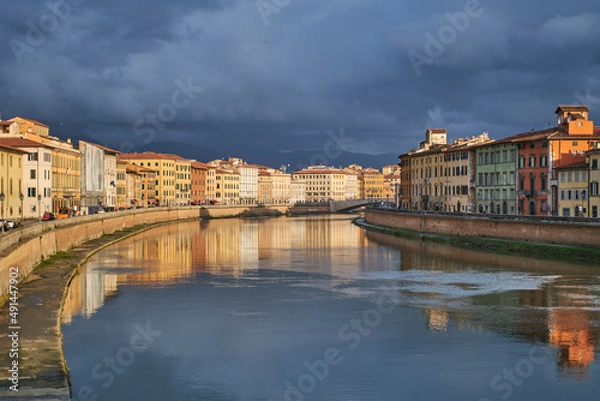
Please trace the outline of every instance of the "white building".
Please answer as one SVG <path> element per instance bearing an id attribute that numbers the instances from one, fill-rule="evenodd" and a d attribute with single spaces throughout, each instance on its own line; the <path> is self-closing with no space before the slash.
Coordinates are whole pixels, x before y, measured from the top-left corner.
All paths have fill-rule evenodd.
<path id="1" fill-rule="evenodd" d="M 306 201 L 305 192 L 305 183 L 302 179 L 293 178 L 290 183 L 290 204 L 300 203 L 304 203 Z"/>
<path id="2" fill-rule="evenodd" d="M 79 149 L 82 154 L 81 161 L 81 192 L 83 213 L 87 214 L 99 207 L 113 209 L 116 207 L 117 181 L 117 157 L 118 151 L 99 145 L 79 140 Z"/>

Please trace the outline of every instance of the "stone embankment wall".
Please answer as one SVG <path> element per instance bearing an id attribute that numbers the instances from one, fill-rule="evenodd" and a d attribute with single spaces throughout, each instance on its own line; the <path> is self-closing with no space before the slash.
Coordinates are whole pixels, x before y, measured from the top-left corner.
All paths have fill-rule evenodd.
<path id="1" fill-rule="evenodd" d="M 67 250 L 73 246 L 125 228 L 137 225 L 199 218 L 199 208 L 160 209 L 140 209 L 85 216 L 39 223 L 23 228 L 10 231 L 0 236 L 0 297 L 7 293 L 9 278 L 9 268 L 18 266 L 21 279 L 28 275 L 36 265 L 46 258 L 58 252 Z"/>
<path id="2" fill-rule="evenodd" d="M 20 278 L 27 276 L 37 264 L 46 258 L 58 252 L 67 250 L 72 247 L 115 231 L 141 224 L 147 224 L 199 218 L 218 218 L 252 216 L 276 216 L 290 214 L 300 214 L 329 213 L 329 204 L 325 205 L 301 205 L 297 206 L 283 205 L 263 205 L 233 206 L 219 205 L 204 207 L 161 208 L 139 209 L 84 216 L 60 220 L 37 223 L 24 228 L 16 229 L 0 235 L 0 297 L 7 293 L 9 286 L 9 268 L 18 266 Z"/>
<path id="3" fill-rule="evenodd" d="M 592 221 L 588 219 L 578 219 L 556 218 L 544 216 L 488 216 L 414 213 L 385 210 L 368 209 L 365 214 L 366 221 L 371 224 L 393 228 L 433 234 L 460 236 L 476 236 L 538 243 L 577 246 L 600 246 L 600 221 Z"/>

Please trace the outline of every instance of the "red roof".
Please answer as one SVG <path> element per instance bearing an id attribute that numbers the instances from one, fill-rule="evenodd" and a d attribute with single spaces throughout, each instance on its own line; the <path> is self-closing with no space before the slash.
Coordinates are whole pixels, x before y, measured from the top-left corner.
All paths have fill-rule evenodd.
<path id="1" fill-rule="evenodd" d="M 10 147 L 18 148 L 27 147 L 33 147 L 37 148 L 41 147 L 46 148 L 51 148 L 50 146 L 23 138 L 17 137 L 9 137 L 5 138 L 0 138 L 0 144 Z"/>
<path id="2" fill-rule="evenodd" d="M 196 162 L 192 162 L 191 165 L 192 168 L 203 169 L 207 169 L 210 167 L 206 164 L 201 162 L 197 162 L 196 160 Z"/>
<path id="3" fill-rule="evenodd" d="M 18 148 L 9 146 L 4 144 L 0 143 L 0 148 L 2 148 L 8 150 L 14 151 L 20 153 L 24 153 L 22 154 L 29 153 Z"/>
<path id="4" fill-rule="evenodd" d="M 123 160 L 141 160 L 148 159 L 163 160 L 182 161 L 186 161 L 188 160 L 178 155 L 170 154 L 165 154 L 153 152 L 144 152 L 142 153 L 137 153 L 119 154 L 119 158 Z"/>
<path id="5" fill-rule="evenodd" d="M 558 166 L 557 165 L 556 169 L 578 169 L 582 168 L 587 169 L 587 163 L 584 161 L 577 161 L 579 162 L 574 162 L 570 164 Z"/>

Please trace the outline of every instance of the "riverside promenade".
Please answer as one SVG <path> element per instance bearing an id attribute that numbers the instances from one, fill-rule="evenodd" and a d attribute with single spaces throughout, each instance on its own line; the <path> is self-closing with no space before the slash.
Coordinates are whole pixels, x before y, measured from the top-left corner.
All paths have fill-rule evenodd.
<path id="1" fill-rule="evenodd" d="M 107 246 L 147 229 L 165 223 L 154 223 L 129 228 L 88 241 L 71 249 L 67 252 L 61 252 L 49 258 L 17 285 L 18 297 L 17 330 L 8 330 L 9 334 L 17 332 L 18 336 L 10 338 L 4 334 L 0 339 L 0 359 L 1 373 L 0 400 L 49 400 L 64 401 L 71 400 L 68 372 L 63 355 L 61 335 L 61 317 L 62 303 L 70 282 L 79 269 L 91 255 Z M 1 331 L 14 326 L 10 321 L 10 300 L 0 307 L 0 323 Z M 74 394 L 75 400 L 88 399 L 85 394 Z"/>

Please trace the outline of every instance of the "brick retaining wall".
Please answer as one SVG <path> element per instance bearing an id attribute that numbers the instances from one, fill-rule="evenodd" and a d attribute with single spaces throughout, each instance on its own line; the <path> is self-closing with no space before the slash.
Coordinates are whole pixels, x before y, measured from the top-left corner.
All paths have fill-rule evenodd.
<path id="1" fill-rule="evenodd" d="M 371 224 L 426 233 L 448 235 L 477 236 L 539 243 L 582 246 L 600 246 L 600 223 L 587 220 L 570 221 L 566 219 L 557 219 L 541 217 L 532 218 L 519 216 L 487 217 L 463 215 L 406 213 L 397 211 L 368 209 L 365 214 L 366 221 Z"/>

